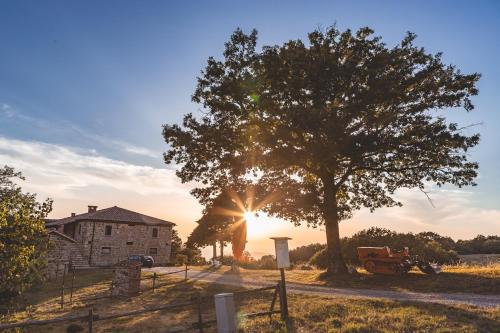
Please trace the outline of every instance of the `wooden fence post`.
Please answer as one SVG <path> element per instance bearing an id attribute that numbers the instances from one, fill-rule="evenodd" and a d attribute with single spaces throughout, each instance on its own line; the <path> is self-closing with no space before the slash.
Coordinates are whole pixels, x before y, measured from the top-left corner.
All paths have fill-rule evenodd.
<path id="1" fill-rule="evenodd" d="M 70 304 L 72 305 L 73 289 L 74 285 L 75 273 L 74 269 L 72 267 L 72 276 L 71 280 L 70 297 Z"/>
<path id="2" fill-rule="evenodd" d="M 88 319 L 88 331 L 89 333 L 93 333 L 93 309 L 92 306 L 89 310 Z"/>
<path id="3" fill-rule="evenodd" d="M 153 276 L 152 289 L 154 293 L 155 290 L 155 284 L 157 276 L 156 272 L 154 272 Z"/>
<path id="4" fill-rule="evenodd" d="M 64 266 L 63 273 L 61 289 L 61 297 L 60 301 L 61 309 L 65 308 L 64 307 L 64 296 L 65 284 L 65 280 L 66 264 Z"/>
<path id="5" fill-rule="evenodd" d="M 203 333 L 203 327 L 202 310 L 202 299 L 201 294 L 202 293 L 198 292 L 198 305 L 197 303 L 198 311 L 198 322 L 199 332 L 202 333 Z"/>
<path id="6" fill-rule="evenodd" d="M 281 317 L 284 321 L 288 322 L 288 306 L 287 301 L 286 288 L 285 277 L 284 268 L 280 268 L 281 277 L 280 286 L 280 297 Z"/>

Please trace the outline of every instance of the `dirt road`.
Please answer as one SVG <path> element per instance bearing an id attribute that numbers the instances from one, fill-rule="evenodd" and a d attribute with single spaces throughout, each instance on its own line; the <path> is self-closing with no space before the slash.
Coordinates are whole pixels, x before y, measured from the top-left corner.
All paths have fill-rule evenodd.
<path id="1" fill-rule="evenodd" d="M 463 293 L 426 293 L 403 291 L 397 291 L 373 289 L 336 288 L 292 283 L 287 283 L 287 292 L 334 297 L 367 298 L 378 298 L 402 301 L 406 301 L 429 302 L 447 304 L 468 304 L 483 307 L 500 307 L 500 295 L 483 295 Z M 227 285 L 249 288 L 257 288 L 272 285 L 277 281 L 272 280 L 249 278 L 245 278 L 240 275 L 228 273 L 222 273 L 210 271 L 204 271 L 188 270 L 188 279 Z M 148 270 L 152 272 L 163 273 L 177 271 L 180 267 L 156 267 Z M 184 271 L 176 274 L 184 278 Z"/>

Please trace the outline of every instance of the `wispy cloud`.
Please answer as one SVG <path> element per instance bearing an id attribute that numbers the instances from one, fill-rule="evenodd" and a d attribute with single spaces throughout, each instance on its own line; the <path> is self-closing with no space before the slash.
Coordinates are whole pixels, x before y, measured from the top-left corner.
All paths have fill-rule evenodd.
<path id="1" fill-rule="evenodd" d="M 5 103 L 0 103 L 0 117 L 7 118 L 30 126 L 34 126 L 38 129 L 45 131 L 64 133 L 73 136 L 76 134 L 80 137 L 92 142 L 96 143 L 100 146 L 130 154 L 156 159 L 161 158 L 161 152 L 150 149 L 146 147 L 135 145 L 129 142 L 109 137 L 100 133 L 93 132 L 76 124 L 63 120 L 53 120 L 49 121 L 45 119 L 31 116 L 20 111 Z"/>
<path id="2" fill-rule="evenodd" d="M 42 198 L 49 197 L 54 199 L 54 210 L 52 217 L 68 216 L 70 212 L 82 212 L 88 203 L 105 207 L 116 205 L 173 221 L 177 224 L 182 235 L 186 236 L 192 229 L 201 211 L 201 207 L 189 193 L 190 186 L 180 182 L 173 170 L 133 164 L 108 158 L 87 150 L 46 143 L 13 139 L 0 136 L 0 165 L 7 164 L 22 172 L 28 179 L 20 184 L 24 190 L 39 194 Z"/>
<path id="3" fill-rule="evenodd" d="M 101 156 L 96 154 L 95 152 L 39 142 L 24 141 L 0 137 L 0 158 L 5 163 L 15 165 L 36 177 L 39 186 L 44 187 L 44 192 L 50 189 L 60 196 L 69 195 L 73 189 L 91 186 L 102 186 L 123 191 L 131 191 L 144 195 L 176 192 L 185 194 L 189 189 L 179 182 L 173 170 L 155 168 L 147 166 L 135 165 Z"/>

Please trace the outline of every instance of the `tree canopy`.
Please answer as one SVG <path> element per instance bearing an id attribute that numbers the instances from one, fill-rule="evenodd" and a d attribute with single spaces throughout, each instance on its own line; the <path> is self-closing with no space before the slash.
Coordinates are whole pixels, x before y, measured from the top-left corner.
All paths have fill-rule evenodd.
<path id="1" fill-rule="evenodd" d="M 41 203 L 36 201 L 36 195 L 22 192 L 21 188 L 15 184 L 14 179 L 24 179 L 21 174 L 10 167 L 4 166 L 0 171 L 0 296 L 10 296 L 21 292 L 27 287 L 42 277 L 42 271 L 44 264 L 44 255 L 47 248 L 47 239 L 44 219 L 51 210 L 52 202 L 49 198 Z"/>
<path id="2" fill-rule="evenodd" d="M 330 273 L 343 273 L 347 271 L 342 257 L 338 223 L 351 217 L 354 211 L 364 207 L 370 209 L 402 205 L 392 197 L 398 188 L 417 188 L 425 192 L 426 185 L 452 184 L 458 186 L 474 185 L 478 163 L 468 160 L 467 151 L 479 143 L 479 134 L 468 135 L 460 125 L 448 121 L 435 111 L 449 112 L 458 106 L 472 111 L 471 97 L 477 94 L 476 84 L 480 74 L 463 74 L 454 66 L 444 64 L 440 53 L 433 55 L 414 45 L 416 35 L 410 32 L 395 46 L 389 47 L 368 28 L 340 31 L 335 26 L 323 31 L 316 30 L 308 35 L 308 42 L 292 40 L 280 45 L 263 47 L 261 52 L 256 50 L 257 34 L 255 30 L 248 35 L 237 29 L 226 44 L 223 61 L 210 57 L 192 98 L 203 106 L 202 115 L 186 114 L 182 125 L 164 125 L 163 135 L 170 148 L 165 154 L 165 163 L 177 163 L 180 167 L 177 174 L 183 182 L 195 181 L 203 184 L 191 192 L 203 203 L 211 202 L 224 188 L 233 187 L 243 189 L 250 185 L 259 201 L 279 188 L 280 196 L 266 202 L 261 210 L 296 224 L 325 225 Z"/>
<path id="3" fill-rule="evenodd" d="M 198 224 L 188 238 L 187 242 L 188 246 L 201 247 L 212 245 L 218 241 L 225 242 L 231 240 L 230 226 L 238 220 L 238 208 L 226 190 L 217 196 L 203 211 L 202 217 L 197 222 Z"/>

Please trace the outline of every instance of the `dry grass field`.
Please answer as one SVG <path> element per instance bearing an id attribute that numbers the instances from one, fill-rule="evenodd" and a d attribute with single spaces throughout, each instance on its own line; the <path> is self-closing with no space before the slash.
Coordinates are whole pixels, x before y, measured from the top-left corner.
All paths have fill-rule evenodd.
<path id="1" fill-rule="evenodd" d="M 293 294 L 288 297 L 293 326 L 297 332 L 377 332 L 500 332 L 500 309 L 488 309 L 462 305 L 456 306 L 422 303 L 378 300 L 358 300 Z M 3 310 L 2 322 L 19 321 L 29 319 L 44 319 L 58 317 L 76 313 L 87 313 L 87 307 L 92 305 L 97 315 L 125 312 L 155 305 L 183 302 L 200 293 L 204 295 L 241 290 L 236 288 L 190 281 L 184 282 L 178 278 L 170 277 L 163 282 L 169 283 L 153 291 L 148 290 L 133 298 L 127 299 L 121 298 L 103 299 L 87 302 L 75 301 L 72 307 L 59 308 L 59 299 L 58 284 L 50 283 L 36 288 L 17 299 L 11 307 L 10 313 L 6 314 L 6 304 L 2 305 Z M 119 332 L 123 333 L 144 332 L 172 332 L 196 321 L 196 312 L 194 308 L 172 311 L 159 311 L 136 316 L 95 322 L 94 332 Z M 241 332 L 286 332 L 278 314 L 270 321 L 268 317 L 261 317 L 257 319 L 243 319 L 242 314 L 269 310 L 272 292 L 262 292 L 255 296 L 249 296 L 237 301 Z M 75 299 L 93 295 L 97 292 L 103 292 L 102 286 L 94 286 L 98 282 L 109 282 L 111 277 L 109 272 L 90 272 L 79 275 L 75 284 L 84 285 L 74 295 Z M 29 328 L 23 332 L 49 332 L 60 333 L 65 332 L 70 322 Z M 203 306 L 203 315 L 206 320 L 214 319 L 213 304 L 209 302 Z M 304 281 L 304 277 L 291 271 L 286 276 Z M 86 333 L 86 322 L 76 322 L 82 329 Z M 205 332 L 215 332 L 215 327 L 206 328 Z M 152 281 L 143 281 L 147 287 Z"/>
<path id="2" fill-rule="evenodd" d="M 324 278 L 321 270 L 302 270 L 294 269 L 286 272 L 287 281 L 295 283 L 309 284 L 351 288 L 373 288 L 405 291 L 428 292 L 461 292 L 483 294 L 500 294 L 500 263 L 491 263 L 486 265 L 466 264 L 444 266 L 442 274 L 434 275 L 427 275 L 415 269 L 405 276 L 394 276 L 374 275 L 367 272 L 363 269 L 358 269 L 358 275 L 345 278 Z M 249 270 L 241 269 L 241 275 L 248 277 L 253 277 L 263 280 L 275 281 L 279 279 L 279 272 L 275 270 Z M 230 270 L 230 266 L 222 266 L 216 270 L 222 272 Z M 200 270 L 212 270 L 207 266 L 191 267 Z"/>

